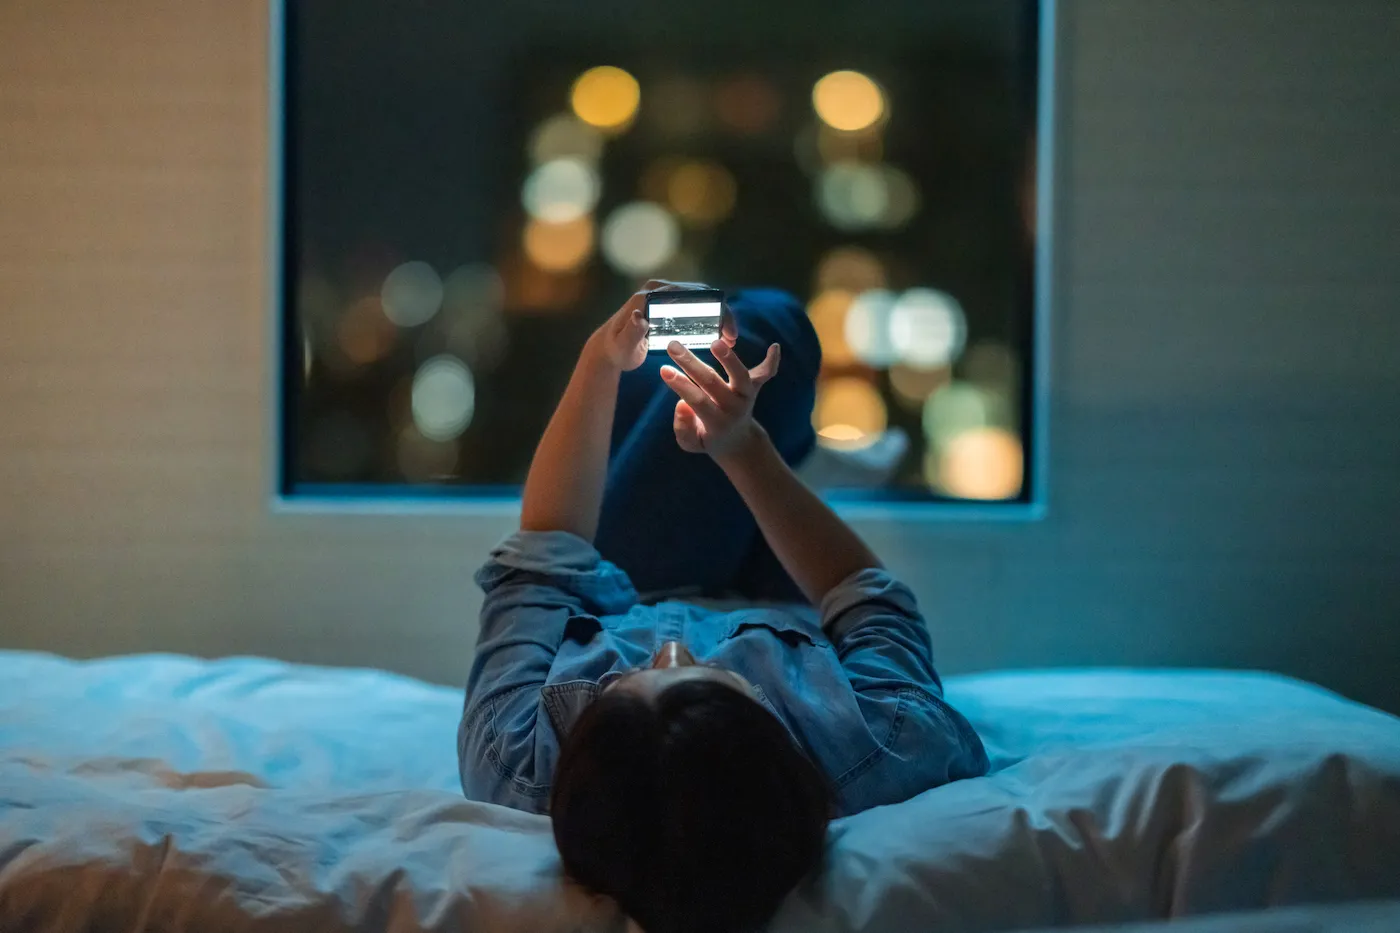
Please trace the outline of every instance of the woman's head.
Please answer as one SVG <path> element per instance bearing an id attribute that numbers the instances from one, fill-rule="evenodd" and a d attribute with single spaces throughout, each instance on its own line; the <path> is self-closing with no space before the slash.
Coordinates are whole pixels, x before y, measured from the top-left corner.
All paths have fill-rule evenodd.
<path id="1" fill-rule="evenodd" d="M 757 928 L 771 916 L 788 892 L 820 859 L 831 809 L 830 793 L 824 778 L 793 743 L 782 724 L 755 700 L 751 687 L 736 674 L 696 664 L 682 645 L 665 645 L 653 665 L 615 680 L 579 717 L 564 743 L 554 779 L 551 808 L 555 838 L 567 873 L 594 891 L 612 896 L 647 933 L 684 933 L 702 930 L 722 932 Z"/>

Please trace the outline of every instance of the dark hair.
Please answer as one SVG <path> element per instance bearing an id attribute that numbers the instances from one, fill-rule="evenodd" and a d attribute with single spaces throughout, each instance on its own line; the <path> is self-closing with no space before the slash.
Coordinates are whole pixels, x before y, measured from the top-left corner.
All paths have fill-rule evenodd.
<path id="1" fill-rule="evenodd" d="M 820 861 L 832 808 L 830 788 L 823 776 L 795 745 L 783 725 L 757 702 L 725 684 L 696 680 L 673 684 L 652 700 L 625 692 L 605 692 L 579 716 L 563 745 L 555 773 L 550 806 L 555 838 L 567 875 L 594 892 L 611 896 L 646 933 L 737 933 L 758 928 L 773 915 L 787 894 Z"/>

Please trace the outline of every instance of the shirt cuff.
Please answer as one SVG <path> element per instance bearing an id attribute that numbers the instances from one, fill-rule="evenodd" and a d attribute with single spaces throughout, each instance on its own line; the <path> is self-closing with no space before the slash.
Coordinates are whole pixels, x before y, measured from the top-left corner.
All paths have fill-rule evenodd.
<path id="1" fill-rule="evenodd" d="M 820 607 L 822 626 L 832 641 L 836 643 L 869 616 L 869 612 L 853 611 L 862 607 L 912 618 L 920 618 L 916 600 L 911 590 L 883 569 L 867 568 L 852 573 L 823 597 Z"/>

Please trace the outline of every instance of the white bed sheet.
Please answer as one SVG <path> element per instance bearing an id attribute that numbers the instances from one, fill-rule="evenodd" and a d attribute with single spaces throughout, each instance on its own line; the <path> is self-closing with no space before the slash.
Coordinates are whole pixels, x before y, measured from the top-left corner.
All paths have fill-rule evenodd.
<path id="1" fill-rule="evenodd" d="M 0 929 L 68 931 L 106 925 L 184 930 L 564 930 L 617 928 L 614 912 L 561 882 L 546 819 L 461 800 L 453 757 L 460 692 L 378 672 L 309 668 L 250 658 L 208 662 L 173 656 L 148 656 L 79 663 L 39 654 L 0 652 Z M 949 678 L 947 693 L 986 738 L 997 772 L 836 822 L 825 871 L 794 893 L 774 925 L 780 931 L 1008 930 L 1077 923 L 1116 922 L 1400 894 L 1400 721 L 1306 684 L 1271 675 L 1221 672 L 1043 671 Z"/>

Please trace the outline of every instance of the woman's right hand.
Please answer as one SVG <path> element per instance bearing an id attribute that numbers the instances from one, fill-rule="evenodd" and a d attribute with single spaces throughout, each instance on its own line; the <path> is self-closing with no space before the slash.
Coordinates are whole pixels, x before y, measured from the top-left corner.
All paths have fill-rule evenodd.
<path id="1" fill-rule="evenodd" d="M 741 362 L 728 339 L 718 339 L 710 347 L 728 376 L 727 381 L 677 341 L 670 342 L 667 352 L 680 369 L 665 365 L 661 370 L 661 378 L 680 398 L 675 407 L 673 425 L 677 440 L 682 449 L 692 453 L 707 453 L 718 460 L 742 448 L 744 444 L 761 434 L 761 429 L 752 418 L 753 407 L 760 388 L 777 373 L 780 360 L 779 344 L 770 345 L 764 360 L 751 370 Z"/>

